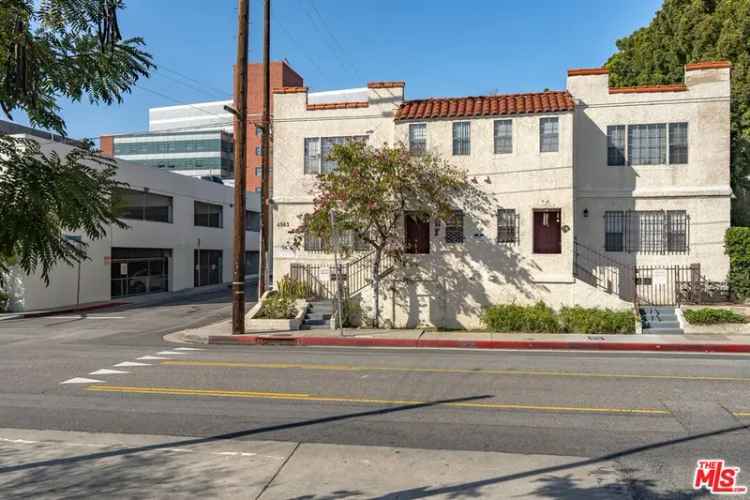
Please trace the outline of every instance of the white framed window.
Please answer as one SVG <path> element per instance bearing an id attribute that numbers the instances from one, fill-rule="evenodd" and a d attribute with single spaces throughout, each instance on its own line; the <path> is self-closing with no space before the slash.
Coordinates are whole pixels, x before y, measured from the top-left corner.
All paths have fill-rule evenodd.
<path id="1" fill-rule="evenodd" d="M 622 125 L 614 125 L 610 126 L 607 126 L 607 164 L 610 166 L 624 166 L 626 163 L 626 126 Z"/>
<path id="2" fill-rule="evenodd" d="M 512 120 L 506 119 L 508 120 L 494 120 L 494 154 L 507 154 L 512 153 L 513 142 L 512 137 L 513 127 L 512 129 Z"/>
<path id="3" fill-rule="evenodd" d="M 628 125 L 628 163 L 631 165 L 655 165 L 667 163 L 667 143 L 666 124 L 660 123 L 658 124 Z"/>
<path id="4" fill-rule="evenodd" d="M 544 118 L 540 118 L 540 125 L 539 129 L 540 133 L 540 152 L 559 152 L 559 119 L 556 117 L 546 117 Z"/>
<path id="5" fill-rule="evenodd" d="M 515 209 L 501 209 L 503 208 L 497 210 L 497 243 L 507 243 L 514 244 L 519 242 L 519 218 Z"/>
<path id="6" fill-rule="evenodd" d="M 669 123 L 669 164 L 688 164 L 688 122 L 680 122 L 678 123 Z"/>

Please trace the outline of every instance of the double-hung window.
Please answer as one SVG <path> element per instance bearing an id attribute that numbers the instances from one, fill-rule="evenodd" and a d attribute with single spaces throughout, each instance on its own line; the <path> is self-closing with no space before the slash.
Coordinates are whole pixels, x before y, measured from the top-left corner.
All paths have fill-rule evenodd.
<path id="1" fill-rule="evenodd" d="M 458 210 L 453 212 L 446 222 L 445 237 L 446 243 L 464 243 L 464 215 L 462 211 Z"/>
<path id="2" fill-rule="evenodd" d="M 621 211 L 607 211 L 605 214 L 605 250 L 609 252 L 622 252 L 625 248 L 625 212 Z"/>
<path id="3" fill-rule="evenodd" d="M 626 163 L 626 127 L 623 125 L 614 125 L 610 126 L 607 126 L 607 164 L 610 166 L 624 166 Z"/>
<path id="4" fill-rule="evenodd" d="M 518 218 L 515 209 L 497 209 L 497 243 L 509 243 L 513 244 L 518 242 L 519 233 L 518 228 Z"/>
<path id="5" fill-rule="evenodd" d="M 470 122 L 466 121 L 462 122 L 453 122 L 453 147 L 452 149 L 453 155 L 470 155 L 470 138 L 471 134 L 470 127 Z"/>
<path id="6" fill-rule="evenodd" d="M 555 117 L 540 118 L 540 152 L 559 152 L 559 119 Z"/>
<path id="7" fill-rule="evenodd" d="M 496 120 L 494 123 L 494 154 L 507 154 L 512 153 L 512 120 Z"/>
<path id="8" fill-rule="evenodd" d="M 426 152 L 427 145 L 426 128 L 426 124 L 422 123 L 423 124 L 409 124 L 409 151 L 413 154 L 422 154 Z"/>

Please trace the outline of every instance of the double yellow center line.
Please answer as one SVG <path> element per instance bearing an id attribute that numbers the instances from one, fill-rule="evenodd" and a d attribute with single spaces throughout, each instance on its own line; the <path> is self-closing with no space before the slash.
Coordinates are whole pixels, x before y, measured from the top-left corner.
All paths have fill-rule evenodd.
<path id="1" fill-rule="evenodd" d="M 142 394 L 211 397 L 223 397 L 318 402 L 328 402 L 385 405 L 432 405 L 430 401 L 362 398 L 314 395 L 301 393 L 241 391 L 237 390 L 159 387 L 118 386 L 96 384 L 88 386 L 87 391 L 109 393 Z M 527 404 L 502 403 L 454 402 L 438 403 L 434 405 L 455 408 L 498 410 L 518 410 L 548 412 L 603 413 L 642 415 L 670 415 L 669 411 L 660 409 L 642 408 L 620 408 L 535 405 Z"/>
<path id="2" fill-rule="evenodd" d="M 668 375 L 584 372 L 554 371 L 544 370 L 486 369 L 421 368 L 417 367 L 393 367 L 320 364 L 280 363 L 258 363 L 188 360 L 169 360 L 161 362 L 161 365 L 172 366 L 207 367 L 250 369 L 280 369 L 351 372 L 404 372 L 448 374 L 508 375 L 515 376 L 529 376 L 616 379 L 643 379 L 716 382 L 750 382 L 750 378 L 714 376 Z"/>

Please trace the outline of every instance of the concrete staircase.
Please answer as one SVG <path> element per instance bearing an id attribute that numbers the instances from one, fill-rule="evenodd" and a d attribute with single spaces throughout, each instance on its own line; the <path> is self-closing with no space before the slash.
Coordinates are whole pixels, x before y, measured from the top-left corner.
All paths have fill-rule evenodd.
<path id="1" fill-rule="evenodd" d="M 683 334 L 684 332 L 680 327 L 674 306 L 642 306 L 639 310 L 643 330 L 643 334 Z"/>
<path id="2" fill-rule="evenodd" d="M 330 329 L 330 320 L 333 314 L 333 303 L 329 301 L 319 301 L 317 302 L 310 302 L 309 307 L 305 315 L 303 323 L 300 329 L 302 330 L 325 329 Z"/>

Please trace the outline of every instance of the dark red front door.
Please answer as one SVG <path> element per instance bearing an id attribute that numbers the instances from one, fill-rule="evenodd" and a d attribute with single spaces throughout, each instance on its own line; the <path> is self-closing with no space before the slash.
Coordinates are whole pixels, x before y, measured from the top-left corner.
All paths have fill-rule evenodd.
<path id="1" fill-rule="evenodd" d="M 554 210 L 538 210 L 534 211 L 533 248 L 534 253 L 557 254 L 561 253 L 561 213 L 559 209 Z"/>
<path id="2" fill-rule="evenodd" d="M 405 230 L 406 252 L 412 254 L 425 254 L 429 253 L 430 245 L 430 229 L 429 218 L 425 216 L 420 217 L 419 215 L 406 213 L 405 218 Z"/>

